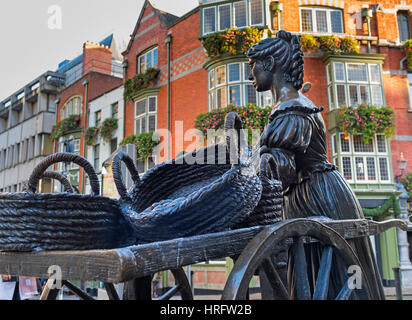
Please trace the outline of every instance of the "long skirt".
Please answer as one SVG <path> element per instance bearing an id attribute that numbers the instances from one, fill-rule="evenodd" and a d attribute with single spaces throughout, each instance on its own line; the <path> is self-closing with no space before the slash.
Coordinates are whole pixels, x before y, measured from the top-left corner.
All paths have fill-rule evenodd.
<path id="1" fill-rule="evenodd" d="M 361 207 L 355 195 L 350 187 L 339 172 L 335 171 L 315 172 L 308 179 L 296 185 L 291 186 L 285 197 L 284 210 L 285 218 L 289 219 L 298 218 L 305 218 L 315 216 L 324 216 L 335 220 L 358 219 L 363 219 L 364 217 Z M 364 237 L 348 241 L 359 258 L 363 270 L 366 274 L 371 290 L 371 295 L 373 299 L 385 299 L 381 278 L 379 273 L 369 237 Z M 331 290 L 331 297 L 340 290 L 341 285 L 338 280 L 343 275 L 339 274 L 348 270 L 342 270 L 342 266 L 338 259 L 334 260 L 332 277 L 333 279 L 331 286 L 336 286 Z M 308 266 L 319 266 L 320 258 L 320 247 L 312 245 L 309 254 L 313 259 Z M 311 270 L 316 279 L 316 270 Z"/>

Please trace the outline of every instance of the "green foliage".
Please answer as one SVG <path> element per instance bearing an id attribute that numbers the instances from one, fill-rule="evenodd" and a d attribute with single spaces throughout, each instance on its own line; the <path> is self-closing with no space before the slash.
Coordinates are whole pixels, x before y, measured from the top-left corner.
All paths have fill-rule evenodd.
<path id="1" fill-rule="evenodd" d="M 58 140 L 61 137 L 65 135 L 69 132 L 71 131 L 79 128 L 80 119 L 80 115 L 72 115 L 67 118 L 61 121 L 52 127 L 51 138 L 52 141 Z"/>
<path id="2" fill-rule="evenodd" d="M 394 112 L 392 108 L 385 106 L 379 107 L 363 104 L 356 107 L 343 107 L 339 109 L 339 127 L 341 131 L 349 134 L 356 135 L 361 134 L 365 143 L 368 144 L 371 138 L 377 133 L 382 133 L 389 138 L 393 137 L 394 133 Z"/>
<path id="3" fill-rule="evenodd" d="M 404 186 L 408 193 L 411 199 L 412 199 L 412 171 L 411 171 L 405 176 L 406 177 L 400 180 L 400 181 Z"/>
<path id="4" fill-rule="evenodd" d="M 85 138 L 86 144 L 90 146 L 95 144 L 93 143 L 95 143 L 99 133 L 100 129 L 97 127 L 89 127 L 86 132 L 85 134 Z"/>
<path id="5" fill-rule="evenodd" d="M 137 150 L 137 155 L 138 159 L 143 160 L 147 159 L 147 158 L 152 156 L 154 148 L 160 143 L 160 141 L 153 138 L 154 133 L 152 132 L 148 132 L 150 133 L 143 133 L 139 135 L 131 135 L 123 139 L 120 145 L 134 144 L 136 146 Z"/>
<path id="6" fill-rule="evenodd" d="M 389 215 L 389 209 L 393 207 L 394 214 L 396 217 L 400 215 L 401 211 L 399 203 L 397 198 L 395 194 L 392 194 L 389 200 L 384 203 L 381 207 L 375 208 L 373 209 L 363 208 L 363 212 L 365 216 L 379 218 L 377 219 L 382 220 L 385 216 Z"/>
<path id="7" fill-rule="evenodd" d="M 228 113 L 233 111 L 237 113 L 240 117 L 242 121 L 243 127 L 249 131 L 249 144 L 253 143 L 252 142 L 252 136 L 251 131 L 256 128 L 262 132 L 266 126 L 270 115 L 272 110 L 270 106 L 263 108 L 254 106 L 252 103 L 246 106 L 240 106 L 230 105 L 226 108 L 219 109 L 215 109 L 210 112 L 204 114 L 200 114 L 196 117 L 195 124 L 195 128 L 199 130 L 207 137 L 207 130 L 218 130 L 224 128 L 224 124 L 225 118 Z"/>
<path id="8" fill-rule="evenodd" d="M 300 37 L 302 50 L 307 51 L 313 51 L 319 48 L 320 45 L 316 38 L 312 35 L 306 34 L 302 34 L 301 37 Z"/>
<path id="9" fill-rule="evenodd" d="M 412 39 L 408 39 L 404 44 L 404 49 L 407 56 L 407 60 L 408 68 L 411 69 L 412 69 Z"/>
<path id="10" fill-rule="evenodd" d="M 113 132 L 118 128 L 118 119 L 116 118 L 109 118 L 105 119 L 100 127 L 100 134 L 102 138 L 106 141 L 110 141 L 112 137 Z"/>
<path id="11" fill-rule="evenodd" d="M 355 38 L 349 37 L 340 38 L 334 35 L 329 35 L 327 36 L 319 36 L 318 40 L 320 49 L 326 53 L 339 54 L 355 54 L 359 53 L 359 43 Z"/>
<path id="12" fill-rule="evenodd" d="M 153 83 L 159 74 L 161 70 L 153 68 L 148 68 L 145 73 L 141 73 L 132 78 L 125 81 L 124 86 L 124 98 L 126 102 L 131 101 L 136 94 L 141 90 L 148 87 Z"/>
<path id="13" fill-rule="evenodd" d="M 235 28 L 227 29 L 221 32 L 211 34 L 205 37 L 202 41 L 203 45 L 206 50 L 209 57 L 215 57 L 225 53 L 231 55 L 237 55 L 242 54 L 251 48 L 253 44 L 254 44 L 262 40 L 264 32 L 266 30 L 271 31 L 267 29 L 262 29 L 251 27 L 246 27 L 241 29 Z"/>

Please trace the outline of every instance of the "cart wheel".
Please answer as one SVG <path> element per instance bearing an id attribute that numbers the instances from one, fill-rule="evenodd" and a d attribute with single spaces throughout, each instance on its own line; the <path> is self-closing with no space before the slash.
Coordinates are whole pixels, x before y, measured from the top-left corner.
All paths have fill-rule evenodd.
<path id="1" fill-rule="evenodd" d="M 353 289 L 348 278 L 353 274 L 348 274 L 349 266 L 355 266 L 361 271 L 359 275 L 364 275 L 358 258 L 350 245 L 339 233 L 319 222 L 306 219 L 296 219 L 282 222 L 266 228 L 251 241 L 237 260 L 227 282 L 221 300 L 247 300 L 249 293 L 249 285 L 253 275 L 260 274 L 260 279 L 263 299 L 300 300 L 326 300 L 371 299 L 370 288 L 367 277 L 362 277 L 361 289 Z M 274 261 L 274 257 L 279 256 L 285 249 L 285 243 L 288 244 L 289 271 L 286 279 L 280 276 L 278 264 Z M 314 250 L 318 250 L 317 258 L 313 257 Z M 333 286 L 336 294 L 328 290 Z M 319 270 L 314 275 L 311 270 Z"/>
<path id="2" fill-rule="evenodd" d="M 173 287 L 157 299 L 160 300 L 169 300 L 179 292 L 180 292 L 182 300 L 193 300 L 193 295 L 190 284 L 186 275 L 186 274 L 182 268 L 177 268 L 179 269 L 174 269 L 170 270 L 172 273 L 175 279 L 175 286 Z"/>

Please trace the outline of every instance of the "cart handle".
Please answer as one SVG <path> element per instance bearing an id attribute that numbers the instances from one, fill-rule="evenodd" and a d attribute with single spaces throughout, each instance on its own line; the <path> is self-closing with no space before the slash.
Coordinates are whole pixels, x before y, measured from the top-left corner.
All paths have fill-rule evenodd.
<path id="1" fill-rule="evenodd" d="M 242 129 L 242 122 L 240 116 L 235 112 L 231 112 L 226 115 L 224 129 L 225 127 L 226 143 L 227 149 L 230 156 L 230 163 L 235 164 L 244 163 L 244 157 L 247 157 L 248 153 L 248 143 L 247 138 L 244 133 Z"/>
<path id="2" fill-rule="evenodd" d="M 79 155 L 71 153 L 56 153 L 49 156 L 42 161 L 36 166 L 31 175 L 28 182 L 28 188 L 29 192 L 36 192 L 39 180 L 43 177 L 47 169 L 52 165 L 56 163 L 63 162 L 72 162 L 77 164 L 84 169 L 87 174 L 88 174 L 93 195 L 100 195 L 100 189 L 99 180 L 97 175 L 92 165 L 83 157 Z"/>
<path id="3" fill-rule="evenodd" d="M 119 152 L 114 158 L 112 163 L 113 175 L 114 181 L 119 194 L 122 200 L 126 202 L 131 202 L 131 198 L 127 191 L 127 190 L 123 182 L 123 176 L 121 170 L 121 162 L 125 163 L 127 168 L 131 174 L 132 181 L 136 184 L 140 183 L 140 179 L 138 171 L 131 157 L 127 155 L 127 154 L 123 152 Z"/>

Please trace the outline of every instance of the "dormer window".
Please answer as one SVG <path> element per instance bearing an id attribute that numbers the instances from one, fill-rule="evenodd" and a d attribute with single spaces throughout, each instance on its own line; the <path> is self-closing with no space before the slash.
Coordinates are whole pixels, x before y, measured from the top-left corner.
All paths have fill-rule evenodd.
<path id="1" fill-rule="evenodd" d="M 301 29 L 302 32 L 325 33 L 343 33 L 344 31 L 343 26 L 342 11 L 336 9 L 322 8 L 300 7 Z"/>

